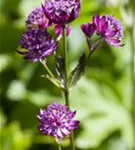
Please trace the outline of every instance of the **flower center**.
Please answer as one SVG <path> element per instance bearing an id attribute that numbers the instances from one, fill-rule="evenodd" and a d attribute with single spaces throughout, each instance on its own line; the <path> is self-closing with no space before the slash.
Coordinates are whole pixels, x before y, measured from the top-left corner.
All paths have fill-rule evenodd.
<path id="1" fill-rule="evenodd" d="M 62 124 L 58 121 L 56 121 L 56 125 L 60 127 L 61 125 Z"/>

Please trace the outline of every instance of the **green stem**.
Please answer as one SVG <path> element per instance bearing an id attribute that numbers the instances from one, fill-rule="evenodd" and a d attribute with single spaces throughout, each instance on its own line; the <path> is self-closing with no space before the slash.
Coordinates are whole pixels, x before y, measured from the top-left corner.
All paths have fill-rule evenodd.
<path id="1" fill-rule="evenodd" d="M 68 89 L 64 89 L 64 91 L 65 103 L 68 108 L 70 107 L 69 102 L 69 93 Z"/>
<path id="2" fill-rule="evenodd" d="M 65 103 L 69 108 L 69 93 L 67 83 L 68 76 L 67 78 L 68 75 L 67 70 L 68 65 L 67 67 L 68 62 L 67 58 L 68 60 L 67 53 L 67 42 L 66 33 L 66 29 L 64 25 L 63 30 L 63 51 L 64 65 L 64 84 L 65 88 L 64 93 L 65 99 Z"/>
<path id="3" fill-rule="evenodd" d="M 68 61 L 67 58 L 68 60 L 67 51 L 67 41 L 66 32 L 66 28 L 64 24 L 63 29 L 63 51 L 64 65 L 64 85 L 65 87 L 64 92 L 65 102 L 66 106 L 70 109 L 69 98 L 69 91 L 67 83 L 68 85 L 67 81 L 68 83 L 68 72 L 67 71 L 68 67 L 67 63 L 68 65 Z M 71 146 L 72 148 L 70 149 L 75 150 L 75 147 L 74 136 L 72 132 L 70 139 Z"/>
<path id="4" fill-rule="evenodd" d="M 40 61 L 43 65 L 48 73 L 51 77 L 54 77 L 53 73 L 51 71 L 48 67 L 45 60 L 41 61 Z"/>
<path id="5" fill-rule="evenodd" d="M 92 42 L 91 43 L 91 39 L 90 38 L 86 38 L 87 43 L 88 45 L 89 51 L 90 51 L 86 61 L 86 65 L 88 65 L 89 59 L 90 59 L 92 54 L 101 46 L 103 42 L 103 38 L 101 37 L 96 40 Z"/>
<path id="6" fill-rule="evenodd" d="M 92 54 L 93 54 L 93 51 L 90 51 L 86 61 L 86 65 L 87 65 L 90 59 Z"/>
<path id="7" fill-rule="evenodd" d="M 76 150 L 75 146 L 74 137 L 74 133 L 72 132 L 70 139 L 71 147 L 72 145 L 72 150 Z"/>
<path id="8" fill-rule="evenodd" d="M 62 150 L 62 148 L 60 144 L 58 144 L 58 150 Z"/>

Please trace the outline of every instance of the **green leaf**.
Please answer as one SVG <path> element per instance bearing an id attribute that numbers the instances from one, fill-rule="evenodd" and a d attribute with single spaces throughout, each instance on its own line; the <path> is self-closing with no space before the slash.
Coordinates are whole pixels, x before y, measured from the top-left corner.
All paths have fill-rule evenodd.
<path id="1" fill-rule="evenodd" d="M 132 123 L 130 119 L 130 112 L 126 110 L 126 108 L 122 105 L 119 103 L 114 102 L 116 101 L 112 101 L 112 99 L 117 99 L 113 93 L 113 90 L 106 91 L 106 93 L 102 93 L 102 89 L 106 85 L 99 85 L 97 81 L 93 80 L 89 80 L 85 78 L 81 80 L 81 81 L 77 86 L 77 88 L 73 88 L 72 91 L 70 98 L 71 106 L 75 109 L 77 110 L 77 115 L 79 119 L 81 122 L 81 127 L 80 132 L 76 140 L 78 148 L 82 149 L 95 148 L 99 147 L 106 138 L 112 133 L 116 131 L 120 131 L 122 135 L 122 139 L 124 140 L 126 145 L 130 148 L 131 148 L 133 144 Z"/>
<path id="2" fill-rule="evenodd" d="M 56 66 L 56 72 L 60 80 L 63 80 L 64 78 L 64 59 L 60 56 L 56 56 L 56 63 L 57 61 Z"/>
<path id="3" fill-rule="evenodd" d="M 68 86 L 70 87 L 77 84 L 77 83 L 83 74 L 85 70 L 86 62 L 86 58 L 85 54 L 81 54 L 83 55 L 79 58 L 79 61 L 76 67 L 75 68 L 70 74 L 68 78 Z"/>

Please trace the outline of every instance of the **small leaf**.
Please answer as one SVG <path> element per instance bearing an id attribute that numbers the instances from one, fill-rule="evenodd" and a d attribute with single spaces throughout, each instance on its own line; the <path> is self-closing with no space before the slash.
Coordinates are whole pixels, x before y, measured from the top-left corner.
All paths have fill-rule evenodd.
<path id="1" fill-rule="evenodd" d="M 24 55 L 28 54 L 28 50 L 24 48 L 23 48 L 20 46 L 18 46 L 18 48 L 16 50 L 17 53 Z"/>
<path id="2" fill-rule="evenodd" d="M 78 82 L 85 70 L 86 62 L 86 56 L 87 55 L 83 54 L 82 55 L 79 59 L 79 61 L 77 65 L 74 70 L 70 73 L 68 80 L 68 86 L 70 87 L 74 85 Z"/>
<path id="3" fill-rule="evenodd" d="M 56 72 L 60 79 L 64 79 L 64 60 L 61 56 L 57 56 L 59 57 L 56 57 L 56 63 L 57 61 L 56 66 Z"/>

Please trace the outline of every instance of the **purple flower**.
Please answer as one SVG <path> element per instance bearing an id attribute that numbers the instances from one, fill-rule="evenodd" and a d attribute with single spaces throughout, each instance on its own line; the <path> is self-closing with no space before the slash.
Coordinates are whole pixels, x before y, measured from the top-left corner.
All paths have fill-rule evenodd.
<path id="1" fill-rule="evenodd" d="M 91 37 L 94 33 L 96 29 L 96 27 L 94 23 L 86 23 L 88 24 L 83 24 L 81 27 L 82 30 L 87 37 Z"/>
<path id="2" fill-rule="evenodd" d="M 27 49 L 27 52 L 19 52 L 19 53 L 24 55 L 25 58 L 33 62 L 35 62 L 39 61 L 44 58 L 50 55 L 56 50 L 57 46 L 57 42 L 55 42 L 49 34 L 45 31 L 40 29 L 34 30 L 31 29 L 29 30 L 25 33 L 24 34 L 21 40 L 20 39 L 20 44 L 22 48 Z"/>
<path id="3" fill-rule="evenodd" d="M 42 7 L 38 7 L 40 8 L 35 8 L 29 15 L 26 22 L 26 26 L 31 29 L 36 29 L 34 28 L 38 29 L 37 28 L 45 29 L 52 24 L 51 23 L 47 18 L 46 18 L 44 13 Z"/>
<path id="4" fill-rule="evenodd" d="M 48 135 L 53 137 L 58 141 L 64 140 L 65 138 L 69 137 L 72 131 L 77 129 L 78 127 L 79 121 L 72 119 L 75 117 L 76 113 L 76 111 L 72 111 L 68 110 L 67 106 L 55 103 L 48 106 L 47 109 L 41 109 L 39 114 L 37 116 L 38 120 L 39 118 L 40 124 L 39 129 L 43 134 Z"/>
<path id="5" fill-rule="evenodd" d="M 55 25 L 55 32 L 57 36 L 62 36 L 63 30 L 63 29 L 62 25 Z M 66 33 L 68 37 L 69 33 L 70 35 L 71 29 L 67 24 L 66 27 Z"/>
<path id="6" fill-rule="evenodd" d="M 121 23 L 114 18 L 115 17 L 109 16 L 108 15 L 102 16 L 97 15 L 93 17 L 93 22 L 96 26 L 96 33 L 102 37 L 103 37 L 106 42 L 111 45 L 116 47 L 121 46 L 122 46 L 121 42 L 123 37 L 123 29 Z"/>
<path id="7" fill-rule="evenodd" d="M 51 21 L 56 24 L 65 24 L 70 22 L 74 20 L 78 17 L 80 10 L 80 0 L 46 0 L 44 5 L 42 6 L 44 10 L 44 12 L 47 18 Z"/>

